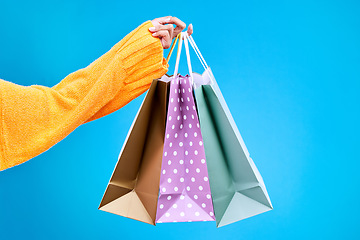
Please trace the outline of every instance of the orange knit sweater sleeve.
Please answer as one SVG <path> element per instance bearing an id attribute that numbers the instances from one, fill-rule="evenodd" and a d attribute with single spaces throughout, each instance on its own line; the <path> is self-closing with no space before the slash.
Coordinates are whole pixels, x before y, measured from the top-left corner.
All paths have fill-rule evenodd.
<path id="1" fill-rule="evenodd" d="M 0 79 L 0 170 L 20 164 L 44 152 L 63 139 L 80 125 L 102 117 L 119 109 L 148 89 L 153 79 L 161 77 L 168 71 L 168 65 L 163 56 L 163 48 L 159 39 L 152 36 L 148 29 L 154 25 L 149 20 L 140 25 L 116 44 L 106 53 L 86 67 L 70 74 L 52 88 L 39 85 L 23 86 Z"/>

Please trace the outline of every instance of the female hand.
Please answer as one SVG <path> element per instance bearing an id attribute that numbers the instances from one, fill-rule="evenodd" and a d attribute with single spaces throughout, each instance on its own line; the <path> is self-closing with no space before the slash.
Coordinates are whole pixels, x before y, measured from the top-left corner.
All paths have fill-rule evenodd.
<path id="1" fill-rule="evenodd" d="M 152 32 L 152 36 L 160 38 L 163 48 L 166 49 L 170 47 L 171 45 L 172 39 L 174 38 L 181 32 L 186 28 L 186 24 L 177 18 L 175 17 L 168 16 L 166 17 L 157 18 L 153 20 L 152 21 L 154 27 L 150 27 L 148 31 Z M 190 24 L 187 30 L 188 35 L 190 36 L 193 32 L 193 28 L 192 24 Z M 177 25 L 176 26 L 175 30 L 174 28 L 172 24 L 173 24 Z M 168 24 L 170 25 L 165 25 Z"/>

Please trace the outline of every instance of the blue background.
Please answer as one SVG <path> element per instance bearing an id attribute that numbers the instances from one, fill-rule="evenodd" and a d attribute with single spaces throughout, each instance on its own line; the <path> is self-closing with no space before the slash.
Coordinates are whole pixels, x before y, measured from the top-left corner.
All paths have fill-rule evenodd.
<path id="1" fill-rule="evenodd" d="M 22 165 L 0 172 L 0 239 L 175 239 L 179 238 L 202 239 L 359 239 L 359 184 L 359 153 L 360 27 L 359 1 L 210 1 L 202 3 L 194 1 L 165 2 L 161 1 L 1 1 L 0 3 L 0 78 L 23 85 L 39 84 L 51 87 L 70 73 L 86 66 L 107 51 L 128 33 L 146 20 L 168 15 L 176 16 L 195 27 L 193 36 L 216 77 L 250 153 L 262 175 L 275 209 L 216 230 L 215 222 L 195 223 L 160 224 L 156 227 L 101 211 L 97 209 L 113 170 L 128 130 L 143 99 L 143 95 L 115 113 L 81 126 L 49 150 Z M 202 68 L 192 51 L 194 72 L 202 72 Z M 179 73 L 187 74 L 186 62 L 183 56 Z M 172 74 L 175 59 L 173 56 L 169 73 Z"/>

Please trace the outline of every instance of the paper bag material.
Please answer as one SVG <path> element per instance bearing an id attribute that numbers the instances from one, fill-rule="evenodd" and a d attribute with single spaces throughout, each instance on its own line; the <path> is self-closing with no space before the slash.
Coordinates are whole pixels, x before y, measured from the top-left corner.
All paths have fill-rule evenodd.
<path id="1" fill-rule="evenodd" d="M 155 79 L 152 83 L 130 129 L 120 154 L 119 159 L 98 209 L 105 211 L 151 224 L 155 225 L 156 212 L 159 188 L 160 174 L 164 140 L 167 103 L 169 83 Z"/>
<path id="2" fill-rule="evenodd" d="M 204 147 L 191 84 L 188 75 L 186 76 L 177 76 L 171 81 L 169 99 L 162 166 L 161 171 L 159 197 L 156 218 L 156 223 L 167 222 L 213 221 L 215 220 L 213 209 Z"/>
<path id="3" fill-rule="evenodd" d="M 252 159 L 250 157 L 247 149 L 218 86 L 209 67 L 203 75 L 195 74 L 196 82 L 208 83 L 195 89 L 196 102 L 199 115 L 201 130 L 203 137 L 208 169 L 211 190 L 217 226 L 219 227 L 262 213 L 270 210 L 273 208 L 262 178 Z M 208 79 L 210 74 L 213 79 Z"/>

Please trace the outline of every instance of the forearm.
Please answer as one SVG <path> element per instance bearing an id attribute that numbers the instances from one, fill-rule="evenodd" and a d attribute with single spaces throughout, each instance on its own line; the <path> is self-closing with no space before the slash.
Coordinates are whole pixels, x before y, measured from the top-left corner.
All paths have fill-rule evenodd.
<path id="1" fill-rule="evenodd" d="M 147 21 L 131 32 L 106 53 L 88 66 L 69 75 L 56 85 L 51 88 L 37 85 L 23 86 L 0 80 L 0 108 L 1 114 L 0 129 L 1 133 L 0 140 L 0 170 L 19 164 L 36 156 L 45 151 L 64 138 L 80 125 L 84 123 L 105 115 L 121 107 L 146 90 L 153 77 L 158 77 L 166 73 L 168 67 L 163 61 L 161 44 L 158 39 L 154 38 L 147 29 L 152 26 L 151 22 Z"/>
<path id="2" fill-rule="evenodd" d="M 123 65 L 128 77 L 125 80 L 125 85 L 121 88 L 114 98 L 92 116 L 83 123 L 89 122 L 109 114 L 119 109 L 138 96 L 145 92 L 150 86 L 153 79 L 159 78 L 165 74 L 169 68 L 163 55 L 163 48 L 159 39 L 152 36 L 148 31 L 149 26 L 150 27 L 154 25 L 148 20 L 140 30 L 138 41 L 136 42 L 138 50 L 132 53 L 125 53 L 128 57 L 123 58 Z M 126 51 L 121 47 L 122 51 L 128 52 L 128 48 Z"/>

